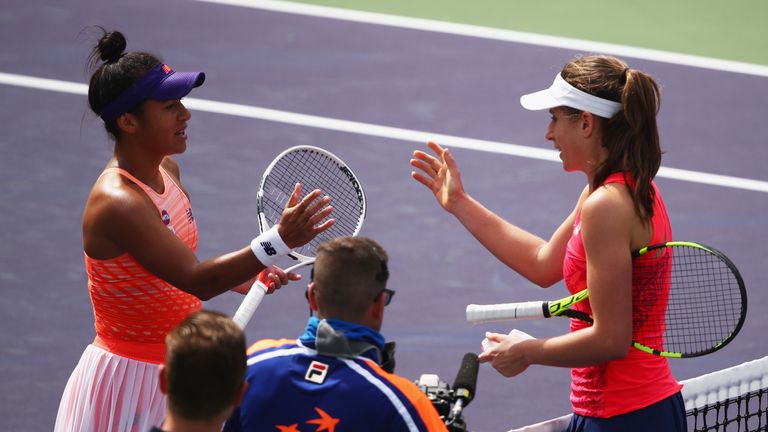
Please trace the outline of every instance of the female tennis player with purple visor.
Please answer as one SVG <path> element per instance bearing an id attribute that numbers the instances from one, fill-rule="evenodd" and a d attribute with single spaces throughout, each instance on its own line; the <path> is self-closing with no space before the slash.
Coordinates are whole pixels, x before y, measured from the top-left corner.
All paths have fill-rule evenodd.
<path id="1" fill-rule="evenodd" d="M 568 431 L 686 431 L 686 418 L 679 384 L 671 374 L 667 359 L 632 349 L 633 329 L 647 314 L 659 312 L 638 307 L 640 297 L 661 293 L 670 259 L 665 253 L 644 258 L 659 276 L 650 285 L 633 273 L 633 250 L 672 239 L 670 224 L 662 197 L 653 180 L 662 162 L 656 116 L 661 98 L 655 79 L 610 56 L 583 56 L 568 62 L 548 89 L 521 97 L 521 105 L 530 110 L 549 110 L 551 117 L 545 136 L 560 152 L 563 168 L 569 172 L 582 172 L 587 182 L 573 210 L 547 240 L 505 221 L 472 198 L 463 188 L 459 169 L 450 151 L 432 142 L 428 145 L 434 154 L 416 151 L 410 163 L 419 170 L 411 175 L 431 190 L 441 206 L 456 217 L 495 257 L 536 284 L 546 288 L 563 279 L 572 294 L 589 287 L 589 300 L 574 306 L 593 317 L 593 325 L 572 319 L 570 333 L 547 339 L 529 339 L 513 335 L 486 334 L 494 346 L 479 355 L 481 362 L 489 363 L 506 378 L 519 374 L 533 364 L 572 368 L 571 400 L 574 414 Z M 666 300 L 654 306 L 665 308 Z"/>
<path id="2" fill-rule="evenodd" d="M 89 293 L 94 309 L 96 337 L 86 348 L 63 393 L 55 426 L 55 431 L 145 431 L 162 423 L 167 399 L 158 387 L 159 365 L 164 362 L 165 336 L 190 313 L 201 309 L 201 301 L 231 290 L 246 293 L 258 274 L 273 289 L 298 278 L 273 266 L 277 258 L 306 243 L 331 226 L 329 199 L 316 189 L 300 200 L 301 188 L 297 184 L 277 225 L 239 250 L 201 262 L 195 255 L 198 239 L 197 226 L 188 195 L 180 183 L 179 167 L 169 156 L 185 152 L 187 142 L 187 128 L 191 115 L 180 99 L 204 82 L 205 74 L 198 72 L 175 72 L 153 55 L 141 52 L 125 52 L 126 40 L 118 31 L 103 34 L 93 52 L 92 65 L 102 62 L 92 75 L 88 95 L 91 109 L 103 119 L 107 132 L 115 141 L 113 155 L 93 186 L 83 214 L 83 246 Z"/>

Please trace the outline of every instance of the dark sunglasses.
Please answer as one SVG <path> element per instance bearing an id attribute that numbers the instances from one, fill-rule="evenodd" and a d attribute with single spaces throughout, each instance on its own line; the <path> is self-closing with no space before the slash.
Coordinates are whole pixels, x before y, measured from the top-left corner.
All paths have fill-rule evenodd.
<path id="1" fill-rule="evenodd" d="M 374 297 L 374 300 L 378 298 L 381 295 L 385 296 L 384 297 L 384 305 L 387 306 L 389 305 L 391 301 L 393 296 L 395 295 L 395 291 L 390 289 L 384 288 Z"/>
<path id="2" fill-rule="evenodd" d="M 374 297 L 374 302 L 380 295 L 384 295 L 384 305 L 387 306 L 390 304 L 392 299 L 395 294 L 395 291 L 390 289 L 384 288 Z M 308 290 L 309 289 L 305 290 L 305 296 L 308 301 Z M 313 311 L 312 310 L 310 307 L 309 314 L 311 318 Z"/>

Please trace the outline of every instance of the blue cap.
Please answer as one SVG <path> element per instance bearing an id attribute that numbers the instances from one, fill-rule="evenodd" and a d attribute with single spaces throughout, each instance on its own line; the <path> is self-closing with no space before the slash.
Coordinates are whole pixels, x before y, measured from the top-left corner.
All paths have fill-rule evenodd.
<path id="1" fill-rule="evenodd" d="M 201 72 L 176 72 L 167 65 L 161 63 L 154 67 L 145 75 L 137 81 L 101 110 L 99 116 L 106 122 L 114 121 L 121 115 L 134 109 L 146 100 L 166 100 L 181 99 L 190 93 L 192 89 L 201 86 L 205 80 L 205 74 Z"/>

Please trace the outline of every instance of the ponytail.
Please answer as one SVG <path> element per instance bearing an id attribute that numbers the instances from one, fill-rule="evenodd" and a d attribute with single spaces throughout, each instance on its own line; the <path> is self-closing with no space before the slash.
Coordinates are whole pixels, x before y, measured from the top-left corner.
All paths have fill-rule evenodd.
<path id="1" fill-rule="evenodd" d="M 661 151 L 656 116 L 660 107 L 660 92 L 657 84 L 653 78 L 640 71 L 628 69 L 626 73 L 626 82 L 621 96 L 622 110 L 618 115 L 622 121 L 614 125 L 609 125 L 610 130 L 615 134 L 615 138 L 610 135 L 604 136 L 605 143 L 613 139 L 623 139 L 627 141 L 622 167 L 630 173 L 635 182 L 633 190 L 633 200 L 636 212 L 643 218 L 650 218 L 653 214 L 654 191 L 651 186 L 651 182 L 660 168 L 661 160 Z M 621 129 L 627 129 L 626 135 L 621 133 Z"/>

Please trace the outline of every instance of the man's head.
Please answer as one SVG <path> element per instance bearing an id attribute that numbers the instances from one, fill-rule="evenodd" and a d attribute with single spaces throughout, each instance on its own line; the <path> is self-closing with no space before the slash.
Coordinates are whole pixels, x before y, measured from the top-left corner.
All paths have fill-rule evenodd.
<path id="1" fill-rule="evenodd" d="M 385 251 L 377 242 L 365 237 L 341 237 L 321 244 L 318 248 L 309 290 L 309 299 L 312 310 L 316 311 L 319 318 L 334 318 L 366 325 L 376 330 L 380 329 L 383 316 L 383 309 L 393 293 L 385 288 L 389 276 L 387 264 L 388 257 Z"/>
<path id="2" fill-rule="evenodd" d="M 160 371 L 160 380 L 161 390 L 168 395 L 168 408 L 171 415 L 189 421 L 203 421 L 218 420 L 229 415 L 230 409 L 238 405 L 243 393 L 246 368 L 246 349 L 244 333 L 229 317 L 219 312 L 201 311 L 190 315 L 166 336 L 166 362 Z"/>

